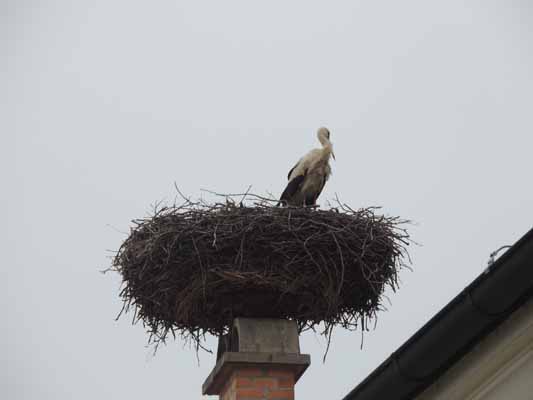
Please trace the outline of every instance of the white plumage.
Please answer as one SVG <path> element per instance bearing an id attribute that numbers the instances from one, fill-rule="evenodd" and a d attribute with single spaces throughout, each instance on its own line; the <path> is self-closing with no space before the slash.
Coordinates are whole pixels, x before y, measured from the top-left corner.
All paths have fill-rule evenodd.
<path id="1" fill-rule="evenodd" d="M 314 205 L 331 173 L 331 168 L 329 164 L 330 157 L 335 158 L 332 145 L 330 141 L 330 131 L 323 127 L 318 130 L 317 135 L 318 139 L 322 145 L 322 149 L 316 149 L 312 150 L 299 160 L 297 164 L 289 171 L 288 178 L 289 182 L 281 196 L 280 200 L 280 204 L 294 206 L 305 206 Z"/>

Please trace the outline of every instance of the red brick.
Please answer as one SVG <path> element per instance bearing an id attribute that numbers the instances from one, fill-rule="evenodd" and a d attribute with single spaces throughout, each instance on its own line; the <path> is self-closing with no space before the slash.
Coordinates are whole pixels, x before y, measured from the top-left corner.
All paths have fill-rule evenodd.
<path id="1" fill-rule="evenodd" d="M 254 385 L 254 383 L 252 379 L 251 378 L 241 377 L 234 377 L 236 383 L 236 387 L 239 388 L 253 387 Z"/>
<path id="2" fill-rule="evenodd" d="M 238 390 L 237 391 L 237 399 L 239 399 L 239 397 L 251 398 L 255 398 L 262 399 L 264 394 L 264 390 L 252 389 L 240 389 Z"/>
<path id="3" fill-rule="evenodd" d="M 224 400 L 294 400 L 294 394 L 295 374 L 289 370 L 285 369 L 252 367 L 252 368 L 245 367 L 235 371 L 229 378 L 224 391 L 220 395 L 228 395 L 220 398 Z"/>
<path id="4" fill-rule="evenodd" d="M 265 377 L 266 378 L 255 378 L 254 381 L 254 386 L 259 389 L 260 388 L 266 388 L 264 387 L 271 389 L 277 388 L 277 380 L 278 379 Z"/>
<path id="5" fill-rule="evenodd" d="M 283 378 L 287 378 L 287 379 L 291 378 L 294 379 L 294 373 L 289 371 L 279 370 L 271 369 L 273 370 L 268 370 L 267 375 L 271 377 Z"/>
<path id="6" fill-rule="evenodd" d="M 295 385 L 294 378 L 292 377 L 290 378 L 279 378 L 278 381 L 278 387 L 283 389 L 288 388 L 293 388 Z"/>
<path id="7" fill-rule="evenodd" d="M 237 393 L 236 397 L 230 399 L 233 400 L 262 400 L 267 398 L 262 395 L 261 397 L 254 396 L 252 397 L 245 396 L 242 396 L 238 394 Z"/>
<path id="8" fill-rule="evenodd" d="M 294 391 L 292 390 L 284 390 L 286 391 L 278 390 L 274 390 L 269 393 L 268 399 L 271 400 L 294 400 Z"/>

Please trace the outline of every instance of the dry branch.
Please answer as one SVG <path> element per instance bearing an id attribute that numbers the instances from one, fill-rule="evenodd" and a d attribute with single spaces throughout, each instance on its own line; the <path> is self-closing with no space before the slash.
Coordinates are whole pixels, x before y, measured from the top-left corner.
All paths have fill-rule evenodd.
<path id="1" fill-rule="evenodd" d="M 225 333 L 235 317 L 255 317 L 288 318 L 296 321 L 300 330 L 313 329 L 324 322 L 324 333 L 328 338 L 334 325 L 354 330 L 358 325 L 365 329 L 380 309 L 384 290 L 388 286 L 395 290 L 398 284 L 397 273 L 404 264 L 409 237 L 404 228 L 405 220 L 376 214 L 377 208 L 353 209 L 339 202 L 338 206 L 327 211 L 307 208 L 277 208 L 260 196 L 245 194 L 243 198 L 225 197 L 223 202 L 212 205 L 184 198 L 184 204 L 156 209 L 149 218 L 135 220 L 129 236 L 121 246 L 114 259 L 112 268 L 123 275 L 123 288 L 120 294 L 124 301 L 124 311 L 134 308 L 134 322 L 141 320 L 149 331 L 151 341 L 164 342 L 169 333 L 193 340 L 201 348 L 201 340 L 206 333 L 218 335 Z M 249 196 L 256 201 L 248 207 L 242 203 Z"/>

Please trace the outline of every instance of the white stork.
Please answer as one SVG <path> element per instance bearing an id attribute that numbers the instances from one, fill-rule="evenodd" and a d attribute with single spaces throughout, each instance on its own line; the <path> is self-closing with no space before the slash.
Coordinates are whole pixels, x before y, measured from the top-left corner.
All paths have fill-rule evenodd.
<path id="1" fill-rule="evenodd" d="M 313 149 L 298 161 L 298 163 L 288 172 L 288 184 L 282 194 L 278 204 L 294 206 L 306 206 L 315 205 L 317 199 L 321 193 L 325 184 L 331 173 L 329 162 L 330 157 L 335 158 L 330 140 L 330 133 L 327 128 L 321 127 L 317 133 L 318 139 L 322 145 L 322 149 Z"/>

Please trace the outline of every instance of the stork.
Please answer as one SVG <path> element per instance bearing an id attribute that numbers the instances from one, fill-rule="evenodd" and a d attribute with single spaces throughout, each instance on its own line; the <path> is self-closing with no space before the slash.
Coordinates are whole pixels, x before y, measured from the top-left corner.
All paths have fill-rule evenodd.
<path id="1" fill-rule="evenodd" d="M 330 133 L 327 128 L 321 127 L 317 132 L 317 136 L 323 148 L 319 149 L 313 149 L 300 159 L 294 167 L 288 172 L 288 183 L 280 198 L 278 205 L 303 206 L 315 205 L 317 199 L 321 193 L 331 173 L 331 168 L 329 164 L 330 157 L 335 158 L 330 140 Z"/>

